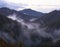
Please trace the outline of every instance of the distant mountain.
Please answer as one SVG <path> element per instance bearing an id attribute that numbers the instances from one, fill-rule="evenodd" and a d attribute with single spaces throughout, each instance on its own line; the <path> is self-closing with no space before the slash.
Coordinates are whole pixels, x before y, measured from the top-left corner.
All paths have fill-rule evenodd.
<path id="1" fill-rule="evenodd" d="M 14 14 L 12 13 L 17 13 L 17 11 L 15 10 L 10 9 L 6 7 L 2 7 L 1 9 L 0 7 L 0 14 L 8 16 L 9 15 Z"/>
<path id="2" fill-rule="evenodd" d="M 40 17 L 44 15 L 44 13 L 40 12 L 30 9 L 23 9 L 25 10 L 21 10 L 20 12 L 25 14 L 30 15 L 37 17 Z"/>
<path id="3" fill-rule="evenodd" d="M 38 19 L 37 18 L 37 22 L 39 22 L 43 24 L 47 24 L 45 25 L 51 24 L 56 22 L 60 22 L 60 10 L 55 10 L 43 16 Z"/>
<path id="4" fill-rule="evenodd" d="M 0 9 L 0 14 L 8 16 L 14 14 L 18 15 L 16 16 L 23 19 L 27 21 L 29 21 L 29 19 L 34 18 L 35 18 L 35 16 L 31 16 L 20 12 L 15 10 L 10 9 L 5 7 L 1 8 Z"/>

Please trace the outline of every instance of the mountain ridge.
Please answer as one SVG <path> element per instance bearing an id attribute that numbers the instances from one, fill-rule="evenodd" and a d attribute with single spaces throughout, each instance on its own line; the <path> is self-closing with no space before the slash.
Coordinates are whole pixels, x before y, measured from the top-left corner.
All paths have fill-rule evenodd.
<path id="1" fill-rule="evenodd" d="M 39 13 L 40 15 L 40 12 L 39 12 L 32 10 L 30 10 L 34 12 L 34 14 L 32 16 L 31 13 L 29 14 L 22 13 L 21 11 L 18 11 L 11 9 L 5 7 L 1 7 L 3 8 L 0 8 L 0 14 L 8 16 L 14 14 L 15 14 L 19 17 L 27 21 L 31 20 L 30 19 L 39 17 L 41 16 L 33 16 Z M 22 9 L 22 11 L 23 11 L 23 10 Z M 41 13 L 41 14 L 42 14 L 43 13 Z"/>
<path id="2" fill-rule="evenodd" d="M 20 11 L 22 13 L 23 13 L 34 16 L 39 17 L 43 16 L 45 14 L 41 12 L 40 12 L 30 9 L 25 9 Z"/>

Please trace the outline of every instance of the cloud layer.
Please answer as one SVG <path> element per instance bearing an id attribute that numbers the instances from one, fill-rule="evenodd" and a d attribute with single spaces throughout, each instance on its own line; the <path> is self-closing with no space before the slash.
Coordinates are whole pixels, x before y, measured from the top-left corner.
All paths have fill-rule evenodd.
<path id="1" fill-rule="evenodd" d="M 31 0 L 33 1 L 29 0 L 0 0 L 0 7 L 6 7 L 4 6 L 14 9 L 19 10 L 27 8 L 31 8 L 31 9 L 43 12 L 49 12 L 56 9 L 60 9 L 60 0 Z"/>

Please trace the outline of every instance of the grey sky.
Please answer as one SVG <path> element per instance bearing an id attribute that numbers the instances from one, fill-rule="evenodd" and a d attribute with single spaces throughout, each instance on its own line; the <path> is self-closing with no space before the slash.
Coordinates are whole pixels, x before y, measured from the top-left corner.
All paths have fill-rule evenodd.
<path id="1" fill-rule="evenodd" d="M 44 12 L 49 12 L 56 9 L 59 10 L 60 8 L 60 0 L 0 0 L 0 7 L 7 7 L 13 9 L 20 10 L 30 8 L 37 11 Z"/>

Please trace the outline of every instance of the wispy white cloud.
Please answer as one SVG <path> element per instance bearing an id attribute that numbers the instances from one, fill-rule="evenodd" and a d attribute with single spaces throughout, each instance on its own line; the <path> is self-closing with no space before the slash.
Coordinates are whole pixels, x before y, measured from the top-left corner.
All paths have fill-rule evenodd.
<path id="1" fill-rule="evenodd" d="M 13 9 L 19 9 L 20 8 L 21 9 L 25 7 L 23 6 L 28 6 L 26 4 L 18 3 L 11 2 L 8 0 L 9 1 L 5 0 L 0 0 L 0 7 L 7 7 Z"/>

